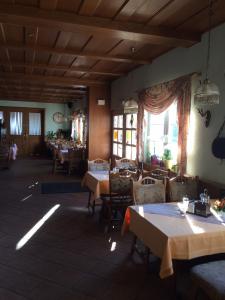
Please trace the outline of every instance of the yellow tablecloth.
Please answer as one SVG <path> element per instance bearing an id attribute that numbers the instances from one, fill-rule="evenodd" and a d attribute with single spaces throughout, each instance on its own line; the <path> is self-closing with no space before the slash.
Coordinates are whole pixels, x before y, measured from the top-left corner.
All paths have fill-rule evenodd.
<path id="1" fill-rule="evenodd" d="M 101 194 L 108 194 L 109 192 L 109 175 L 108 171 L 95 171 L 97 172 L 87 171 L 82 181 L 82 186 L 85 186 L 89 188 L 93 195 L 91 200 L 92 202 L 99 198 Z"/>
<path id="2" fill-rule="evenodd" d="M 225 223 L 211 222 L 205 218 L 187 214 L 183 218 L 176 208 L 178 203 L 160 204 L 166 208 L 167 205 L 173 205 L 175 214 L 177 210 L 177 216 L 155 213 L 151 213 L 151 204 L 133 206 L 128 208 L 124 222 L 124 228 L 127 228 L 143 241 L 146 246 L 148 246 L 155 255 L 161 258 L 160 275 L 161 279 L 167 277 L 173 274 L 173 264 L 172 259 L 188 260 L 197 257 L 225 252 Z"/>

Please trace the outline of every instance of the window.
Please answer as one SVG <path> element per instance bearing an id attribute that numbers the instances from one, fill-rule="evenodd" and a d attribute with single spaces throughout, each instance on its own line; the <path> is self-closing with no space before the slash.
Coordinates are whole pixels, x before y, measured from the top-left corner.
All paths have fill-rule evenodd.
<path id="1" fill-rule="evenodd" d="M 151 155 L 155 155 L 162 159 L 165 148 L 166 149 L 169 149 L 171 152 L 173 162 L 175 165 L 177 161 L 178 145 L 178 130 L 177 107 L 177 102 L 174 102 L 167 110 L 162 113 L 158 115 L 149 114 L 146 110 L 144 113 L 143 135 L 144 141 L 144 160 L 149 162 Z"/>
<path id="2" fill-rule="evenodd" d="M 86 142 L 85 141 L 85 129 L 84 125 L 85 121 L 85 117 L 83 115 L 79 115 L 72 120 L 72 124 L 71 137 L 76 141 L 80 141 L 82 143 Z"/>
<path id="3" fill-rule="evenodd" d="M 22 129 L 23 113 L 21 112 L 10 112 L 10 134 L 13 135 L 22 135 Z"/>
<path id="4" fill-rule="evenodd" d="M 114 115 L 113 118 L 113 155 L 120 157 L 125 157 L 129 159 L 135 160 L 136 158 L 136 148 L 137 140 L 136 136 L 137 120 L 137 114 L 122 114 L 118 115 Z"/>
<path id="5" fill-rule="evenodd" d="M 124 121 L 123 120 L 124 116 L 122 115 L 118 115 L 113 117 L 113 155 L 120 157 L 124 156 L 123 155 L 123 125 Z"/>
<path id="6" fill-rule="evenodd" d="M 41 134 L 41 114 L 39 113 L 29 113 L 29 135 L 40 136 Z"/>

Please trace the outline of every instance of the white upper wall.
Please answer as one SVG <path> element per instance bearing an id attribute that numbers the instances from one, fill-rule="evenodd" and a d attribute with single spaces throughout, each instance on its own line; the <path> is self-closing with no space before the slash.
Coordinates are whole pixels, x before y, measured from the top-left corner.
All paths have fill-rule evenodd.
<path id="1" fill-rule="evenodd" d="M 211 148 L 212 141 L 216 136 L 221 125 L 225 117 L 225 79 L 224 75 L 225 63 L 225 24 L 224 24 L 212 30 L 211 41 L 211 50 L 209 72 L 209 79 L 218 85 L 221 93 L 221 97 L 220 104 L 210 107 L 203 107 L 203 109 L 210 109 L 212 116 L 210 126 L 205 129 L 203 120 L 197 112 L 193 104 L 191 109 L 190 130 L 188 149 L 188 156 L 187 173 L 194 175 L 198 175 L 203 179 L 225 183 L 225 162 L 222 163 L 212 155 Z M 154 85 L 163 82 L 171 80 L 189 73 L 198 72 L 205 73 L 207 40 L 206 34 L 204 34 L 201 42 L 190 48 L 177 48 L 165 54 L 154 60 L 152 64 L 143 66 L 135 70 L 127 75 L 113 82 L 111 86 L 111 109 L 116 110 L 122 107 L 122 102 L 124 98 L 133 97 L 137 100 L 137 91 Z M 193 88 L 196 83 L 194 81 Z"/>

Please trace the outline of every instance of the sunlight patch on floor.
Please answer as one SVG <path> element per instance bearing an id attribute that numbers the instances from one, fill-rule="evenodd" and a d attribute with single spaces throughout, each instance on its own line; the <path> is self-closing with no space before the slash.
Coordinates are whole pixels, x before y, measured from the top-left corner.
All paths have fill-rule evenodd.
<path id="1" fill-rule="evenodd" d="M 21 202 L 25 201 L 31 197 L 32 197 L 32 194 L 31 194 L 26 197 L 20 200 Z"/>
<path id="2" fill-rule="evenodd" d="M 57 204 L 48 211 L 33 227 L 24 235 L 16 245 L 16 250 L 20 250 L 34 235 L 44 224 L 54 213 L 60 206 L 60 204 Z"/>

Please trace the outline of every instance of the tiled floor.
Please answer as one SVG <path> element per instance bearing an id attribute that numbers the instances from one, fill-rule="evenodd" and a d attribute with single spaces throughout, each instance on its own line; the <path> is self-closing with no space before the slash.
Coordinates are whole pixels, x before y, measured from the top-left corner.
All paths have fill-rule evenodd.
<path id="1" fill-rule="evenodd" d="M 106 235 L 99 226 L 96 212 L 96 217 L 89 217 L 86 208 L 88 193 L 66 194 L 40 194 L 40 183 L 48 181 L 78 180 L 63 174 L 52 176 L 51 171 L 51 162 L 47 160 L 33 160 L 17 160 L 10 170 L 0 170 L 0 300 L 46 299 L 51 300 L 63 299 L 67 300 L 72 299 L 76 300 L 113 299 L 117 300 L 174 299 L 173 295 L 174 285 L 171 279 L 162 281 L 158 277 L 158 263 L 153 261 L 151 271 L 146 272 L 146 267 L 135 255 L 132 260 L 129 256 L 131 240 L 131 235 L 127 233 L 126 237 L 121 237 L 120 232 L 113 232 Z M 16 250 L 18 243 L 25 234 L 53 208 L 60 205 L 41 227 L 20 249 Z M 116 249 L 111 252 L 112 242 L 116 242 Z"/>

